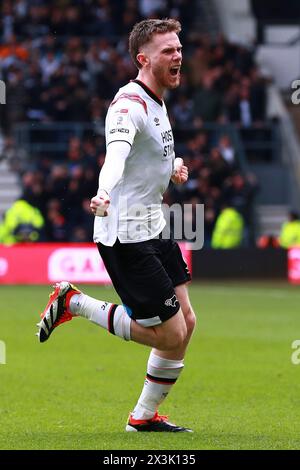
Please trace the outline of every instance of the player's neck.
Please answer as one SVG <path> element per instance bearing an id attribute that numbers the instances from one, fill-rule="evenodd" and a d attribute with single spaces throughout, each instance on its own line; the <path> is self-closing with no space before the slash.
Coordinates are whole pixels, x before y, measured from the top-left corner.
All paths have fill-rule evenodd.
<path id="1" fill-rule="evenodd" d="M 163 96 L 165 89 L 157 84 L 157 83 L 154 78 L 148 75 L 149 74 L 145 74 L 141 71 L 139 71 L 138 75 L 135 79 L 140 81 L 149 88 L 149 90 L 153 93 L 161 100 L 163 100 Z"/>

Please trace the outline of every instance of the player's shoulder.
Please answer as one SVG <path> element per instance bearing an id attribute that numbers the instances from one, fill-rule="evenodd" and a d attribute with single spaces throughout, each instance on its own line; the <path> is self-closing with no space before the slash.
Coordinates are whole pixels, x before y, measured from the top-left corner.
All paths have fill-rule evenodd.
<path id="1" fill-rule="evenodd" d="M 129 82 L 129 83 L 119 89 L 119 90 L 112 101 L 110 106 L 113 107 L 116 105 L 126 104 L 126 108 L 132 109 L 134 111 L 143 111 L 147 116 L 148 112 L 148 108 L 147 101 L 145 94 L 141 88 L 137 84 L 133 82 Z"/>

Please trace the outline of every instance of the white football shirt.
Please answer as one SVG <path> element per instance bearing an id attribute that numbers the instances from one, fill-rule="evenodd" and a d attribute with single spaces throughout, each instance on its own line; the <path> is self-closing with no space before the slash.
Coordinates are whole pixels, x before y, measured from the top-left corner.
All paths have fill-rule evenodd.
<path id="1" fill-rule="evenodd" d="M 113 246 L 117 238 L 123 243 L 139 242 L 154 238 L 162 231 L 166 223 L 162 211 L 162 204 L 163 194 L 167 188 L 172 174 L 175 156 L 173 135 L 164 102 L 157 97 L 148 87 L 138 80 L 133 80 L 118 91 L 109 108 L 106 119 L 105 131 L 107 148 L 113 142 L 122 141 L 129 146 L 129 153 L 126 159 L 122 177 L 110 193 L 110 204 L 107 217 L 95 217 L 94 232 L 94 241 L 109 246 Z M 118 163 L 118 155 L 116 155 L 116 166 Z"/>

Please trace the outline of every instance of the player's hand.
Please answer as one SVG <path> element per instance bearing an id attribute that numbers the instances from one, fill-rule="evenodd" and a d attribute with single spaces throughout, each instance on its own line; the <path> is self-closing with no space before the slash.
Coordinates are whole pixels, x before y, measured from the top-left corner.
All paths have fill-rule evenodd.
<path id="1" fill-rule="evenodd" d="M 186 182 L 188 178 L 188 170 L 187 166 L 185 166 L 182 158 L 175 158 L 174 163 L 174 172 L 171 178 L 172 182 L 176 184 L 182 184 Z"/>
<path id="2" fill-rule="evenodd" d="M 104 217 L 108 215 L 108 211 L 107 210 L 109 206 L 110 202 L 110 199 L 107 193 L 103 190 L 99 190 L 96 196 L 91 199 L 91 201 L 90 206 L 91 210 L 95 216 Z"/>

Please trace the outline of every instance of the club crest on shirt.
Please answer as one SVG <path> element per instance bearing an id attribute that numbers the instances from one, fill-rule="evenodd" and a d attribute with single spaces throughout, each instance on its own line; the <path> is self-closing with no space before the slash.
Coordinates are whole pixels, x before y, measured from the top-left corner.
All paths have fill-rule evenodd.
<path id="1" fill-rule="evenodd" d="M 176 296 L 177 295 L 173 295 L 170 299 L 165 299 L 167 300 L 163 303 L 167 306 L 175 307 L 177 302 L 178 302 L 178 300 Z"/>

